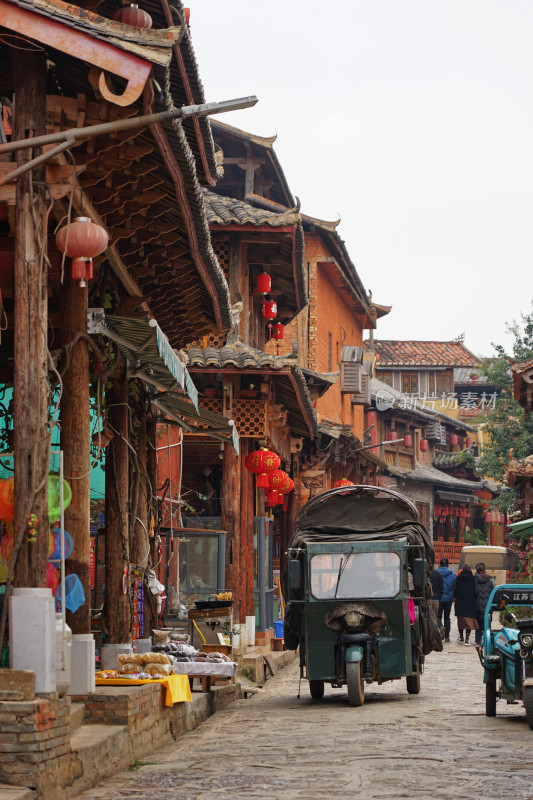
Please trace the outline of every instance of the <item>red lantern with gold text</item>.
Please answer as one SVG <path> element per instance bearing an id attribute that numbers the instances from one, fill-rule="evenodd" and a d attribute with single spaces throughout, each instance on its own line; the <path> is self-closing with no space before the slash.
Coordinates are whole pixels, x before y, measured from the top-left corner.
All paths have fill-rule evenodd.
<path id="1" fill-rule="evenodd" d="M 269 294 L 271 290 L 271 276 L 267 273 L 260 273 L 257 278 L 257 293 L 264 295 Z"/>
<path id="2" fill-rule="evenodd" d="M 286 495 L 294 489 L 294 482 L 288 475 L 287 477 L 288 479 L 287 488 L 283 490 L 282 497 L 283 505 L 282 503 L 282 508 L 285 512 L 287 510 Z"/>
<path id="3" fill-rule="evenodd" d="M 282 340 L 284 337 L 284 325 L 281 323 L 275 323 L 272 328 L 272 338 L 276 340 Z"/>
<path id="4" fill-rule="evenodd" d="M 345 478 L 342 478 L 342 479 L 335 481 L 332 486 L 334 489 L 343 487 L 347 486 L 351 486 L 355 485 L 353 482 Z"/>
<path id="5" fill-rule="evenodd" d="M 72 267 L 72 278 L 80 281 L 80 286 L 85 287 L 85 279 L 93 279 L 92 259 L 102 253 L 108 245 L 108 234 L 104 228 L 94 223 L 87 217 L 77 217 L 69 224 L 60 229 L 56 235 L 56 243 L 59 250 L 73 260 Z"/>
<path id="6" fill-rule="evenodd" d="M 277 315 L 277 302 L 270 300 L 263 302 L 262 311 L 263 317 L 267 319 L 274 319 Z"/>
<path id="7" fill-rule="evenodd" d="M 139 8 L 137 4 L 132 4 L 119 8 L 113 15 L 114 20 L 133 27 L 144 29 L 150 29 L 152 26 L 152 18 L 147 12 Z"/>
<path id="8" fill-rule="evenodd" d="M 266 449 L 250 452 L 245 460 L 245 467 L 251 472 L 257 475 L 256 486 L 259 488 L 269 489 L 269 474 L 273 472 L 279 468 L 281 462 L 279 456 L 275 453 Z"/>

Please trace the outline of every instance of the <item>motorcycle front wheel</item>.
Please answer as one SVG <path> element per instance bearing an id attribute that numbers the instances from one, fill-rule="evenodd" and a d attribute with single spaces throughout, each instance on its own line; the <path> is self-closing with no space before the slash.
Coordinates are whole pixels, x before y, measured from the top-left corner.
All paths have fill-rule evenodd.
<path id="1" fill-rule="evenodd" d="M 362 706 L 364 702 L 364 687 L 361 669 L 361 662 L 348 662 L 346 665 L 346 678 L 348 694 L 348 701 L 351 706 Z"/>
<path id="2" fill-rule="evenodd" d="M 525 687 L 524 692 L 524 704 L 526 712 L 526 718 L 529 726 L 533 731 L 533 687 Z"/>
<path id="3" fill-rule="evenodd" d="M 497 699 L 496 684 L 496 680 L 492 681 L 488 681 L 486 684 L 486 717 L 496 717 L 496 703 Z"/>

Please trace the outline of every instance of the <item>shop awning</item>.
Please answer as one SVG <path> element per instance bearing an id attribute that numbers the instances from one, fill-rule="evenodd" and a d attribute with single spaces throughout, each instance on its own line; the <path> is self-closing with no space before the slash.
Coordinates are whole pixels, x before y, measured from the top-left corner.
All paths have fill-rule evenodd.
<path id="1" fill-rule="evenodd" d="M 226 443 L 232 444 L 237 454 L 239 453 L 239 438 L 234 421 L 214 412 L 204 408 L 197 409 L 182 396 L 174 392 L 160 392 L 151 395 L 151 402 L 165 414 L 176 420 L 180 426 L 191 433 L 203 434 Z"/>
<path id="2" fill-rule="evenodd" d="M 533 535 L 533 518 L 523 520 L 510 524 L 509 526 L 511 530 L 514 534 L 525 535 Z"/>
<path id="3" fill-rule="evenodd" d="M 169 343 L 168 339 L 154 319 L 125 317 L 105 314 L 98 308 L 99 316 L 93 315 L 93 329 L 88 332 L 102 333 L 116 343 L 125 355 L 129 363 L 130 375 L 141 379 L 162 391 L 173 391 L 180 387 L 190 399 L 197 413 L 198 411 L 198 394 L 189 372 Z"/>
<path id="4" fill-rule="evenodd" d="M 457 492 L 453 492 L 443 491 L 437 490 L 436 494 L 440 499 L 445 500 L 452 502 L 465 503 L 474 503 L 478 498 L 471 494 L 462 494 Z"/>

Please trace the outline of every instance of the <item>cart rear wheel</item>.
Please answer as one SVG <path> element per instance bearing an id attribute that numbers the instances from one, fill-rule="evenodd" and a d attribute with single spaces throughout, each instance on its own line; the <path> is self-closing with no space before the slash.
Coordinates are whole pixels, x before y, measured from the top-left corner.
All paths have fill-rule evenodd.
<path id="1" fill-rule="evenodd" d="M 361 671 L 361 662 L 348 662 L 346 665 L 346 677 L 348 693 L 348 701 L 351 706 L 362 706 L 364 702 L 364 686 Z"/>
<path id="2" fill-rule="evenodd" d="M 320 680 L 310 680 L 309 685 L 311 697 L 314 699 L 322 699 L 324 695 L 324 681 Z"/>
<path id="3" fill-rule="evenodd" d="M 420 693 L 421 684 L 420 677 L 420 672 L 416 672 L 418 673 L 406 677 L 407 690 L 409 694 L 416 694 Z"/>
<path id="4" fill-rule="evenodd" d="M 526 713 L 526 718 L 529 726 L 533 731 L 533 687 L 526 687 L 524 690 L 524 702 Z"/>
<path id="5" fill-rule="evenodd" d="M 406 682 L 407 690 L 409 694 L 419 694 L 421 686 L 420 676 L 421 672 L 420 665 L 420 657 L 418 653 L 416 655 L 416 663 L 415 667 L 416 671 L 412 676 L 406 676 Z"/>
<path id="6" fill-rule="evenodd" d="M 496 685 L 496 681 L 489 680 L 486 684 L 486 717 L 496 717 L 496 704 L 497 698 Z"/>

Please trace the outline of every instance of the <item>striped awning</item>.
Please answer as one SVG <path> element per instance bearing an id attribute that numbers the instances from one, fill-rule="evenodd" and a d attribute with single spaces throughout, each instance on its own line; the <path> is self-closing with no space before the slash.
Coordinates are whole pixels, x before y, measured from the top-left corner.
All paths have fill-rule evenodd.
<path id="1" fill-rule="evenodd" d="M 194 407 L 198 412 L 198 394 L 189 372 L 169 343 L 168 339 L 154 319 L 125 317 L 106 314 L 100 332 L 116 343 L 125 355 L 129 363 L 130 375 L 141 379 L 162 391 L 172 391 L 180 388 L 190 399 Z"/>
<path id="2" fill-rule="evenodd" d="M 203 408 L 197 409 L 182 396 L 172 392 L 160 392 L 151 395 L 151 402 L 165 414 L 178 422 L 180 426 L 191 433 L 202 434 L 233 445 L 235 452 L 239 454 L 239 438 L 234 421 L 208 409 Z"/>

